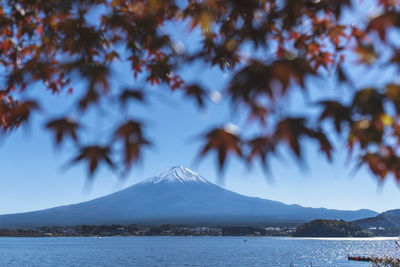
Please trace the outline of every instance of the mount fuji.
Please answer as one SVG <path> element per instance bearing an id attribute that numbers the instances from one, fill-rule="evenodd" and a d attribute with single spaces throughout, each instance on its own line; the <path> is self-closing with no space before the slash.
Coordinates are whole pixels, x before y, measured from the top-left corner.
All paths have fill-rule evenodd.
<path id="1" fill-rule="evenodd" d="M 0 215 L 0 228 L 5 227 L 9 228 L 60 225 L 73 225 L 88 224 L 92 225 L 105 224 L 235 224 L 246 224 L 284 222 L 304 222 L 316 219 L 341 219 L 349 221 L 376 216 L 376 212 L 366 209 L 354 211 L 335 210 L 322 208 L 309 208 L 296 205 L 287 205 L 283 203 L 254 197 L 248 197 L 222 188 L 210 182 L 198 174 L 186 168 L 180 166 L 171 168 L 152 178 L 145 180 L 125 189 L 112 194 L 82 203 L 23 213 Z"/>

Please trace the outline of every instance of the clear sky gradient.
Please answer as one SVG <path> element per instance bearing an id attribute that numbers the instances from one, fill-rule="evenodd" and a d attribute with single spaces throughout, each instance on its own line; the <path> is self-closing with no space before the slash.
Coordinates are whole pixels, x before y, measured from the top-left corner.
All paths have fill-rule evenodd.
<path id="1" fill-rule="evenodd" d="M 339 149 L 335 152 L 333 163 L 328 163 L 314 145 L 304 142 L 305 161 L 300 164 L 282 147 L 283 155 L 281 159 L 271 158 L 271 172 L 267 174 L 256 164 L 250 171 L 237 160 L 229 160 L 222 178 L 218 175 L 214 157 L 210 156 L 199 162 L 195 160 L 202 143 L 198 136 L 212 127 L 232 123 L 240 126 L 240 131 L 249 131 L 250 125 L 243 122 L 246 114 L 239 108 L 234 112 L 230 109 L 229 100 L 224 98 L 220 103 L 209 102 L 206 109 L 200 111 L 194 102 L 177 93 L 170 93 L 165 90 L 153 88 L 149 89 L 151 96 L 148 105 L 131 107 L 129 111 L 133 116 L 146 122 L 148 135 L 155 145 L 146 151 L 142 161 L 132 169 L 130 173 L 124 180 L 102 167 L 92 181 L 87 180 L 86 166 L 80 164 L 71 166 L 66 164 L 74 151 L 68 143 L 57 150 L 53 144 L 53 136 L 42 128 L 49 114 L 62 114 L 69 113 L 75 98 L 67 95 L 51 96 L 37 88 L 29 95 L 43 99 L 44 108 L 42 113 L 34 117 L 29 126 L 22 128 L 10 135 L 0 136 L 0 214 L 23 212 L 82 202 L 114 192 L 150 177 L 172 166 L 183 165 L 199 173 L 207 179 L 228 189 L 245 195 L 258 197 L 311 207 L 322 207 L 340 209 L 356 209 L 367 208 L 380 212 L 390 209 L 400 208 L 400 189 L 391 176 L 382 184 L 364 168 L 354 172 L 356 159 L 349 157 L 340 139 L 334 139 Z M 185 78 L 203 83 L 213 90 L 223 90 L 229 74 L 197 65 L 186 69 L 182 74 Z M 106 116 L 97 110 L 93 110 L 84 118 L 88 125 L 85 140 L 105 139 L 109 130 L 107 120 L 112 120 L 112 115 Z M 333 81 L 309 81 L 311 92 L 310 99 L 315 101 L 327 96 L 338 97 L 338 85 Z M 134 83 L 128 64 L 119 64 L 114 71 L 113 78 L 114 83 L 129 85 Z M 305 114 L 303 96 L 296 90 L 286 101 L 289 111 L 296 114 Z M 181 29 L 173 28 L 177 32 L 185 33 L 176 35 L 177 39 L 187 50 L 199 44 L 185 35 L 186 28 L 182 24 Z M 355 70 L 351 72 L 356 77 L 363 77 L 359 83 L 367 83 L 374 79 L 372 75 L 368 81 L 361 70 Z M 340 97 L 346 97 L 346 93 L 339 91 Z M 71 116 L 80 116 L 79 113 L 71 112 Z"/>

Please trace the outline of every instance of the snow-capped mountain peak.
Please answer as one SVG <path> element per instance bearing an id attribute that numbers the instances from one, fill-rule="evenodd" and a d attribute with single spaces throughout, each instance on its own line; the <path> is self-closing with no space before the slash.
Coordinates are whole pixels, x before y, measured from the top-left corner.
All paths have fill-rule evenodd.
<path id="1" fill-rule="evenodd" d="M 145 225 L 170 224 L 198 225 L 207 224 L 213 225 L 228 224 L 261 224 L 283 222 L 307 222 L 318 218 L 327 219 L 341 219 L 349 221 L 376 216 L 376 212 L 368 210 L 351 211 L 305 208 L 298 205 L 287 205 L 280 202 L 244 196 L 215 185 L 189 169 L 180 166 L 171 168 L 154 177 L 120 191 L 86 202 L 43 210 L 16 214 L 0 215 L 0 228 L 26 228 L 43 226 L 64 225 L 138 224 Z"/>
<path id="2" fill-rule="evenodd" d="M 168 182 L 173 183 L 171 182 L 188 183 L 209 183 L 207 180 L 195 172 L 189 169 L 182 166 L 176 166 L 162 172 L 159 174 L 151 178 L 145 180 L 141 183 L 153 183 Z"/>

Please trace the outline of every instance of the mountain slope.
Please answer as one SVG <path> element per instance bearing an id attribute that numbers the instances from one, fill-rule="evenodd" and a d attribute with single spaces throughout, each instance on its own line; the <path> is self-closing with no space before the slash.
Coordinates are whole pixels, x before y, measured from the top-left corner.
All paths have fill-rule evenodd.
<path id="1" fill-rule="evenodd" d="M 354 220 L 374 216 L 376 212 L 369 210 L 348 211 L 308 208 L 297 205 L 287 205 L 280 202 L 257 198 L 244 196 L 222 188 L 208 181 L 196 173 L 182 166 L 172 168 L 154 177 L 150 178 L 121 191 L 83 203 L 24 213 L 4 215 L 0 215 L 0 227 L 13 227 L 51 225 L 104 224 L 126 224 L 130 223 L 145 224 L 171 224 L 230 223 L 234 224 L 243 223 L 289 222 L 303 222 L 318 218 L 323 219 L 333 219 Z"/>
<path id="2" fill-rule="evenodd" d="M 369 229 L 369 228 L 373 227 L 377 228 L 382 227 L 386 229 L 400 229 L 400 209 L 396 209 L 394 210 L 390 210 L 382 213 L 374 217 L 362 219 L 353 222 L 365 229 Z"/>

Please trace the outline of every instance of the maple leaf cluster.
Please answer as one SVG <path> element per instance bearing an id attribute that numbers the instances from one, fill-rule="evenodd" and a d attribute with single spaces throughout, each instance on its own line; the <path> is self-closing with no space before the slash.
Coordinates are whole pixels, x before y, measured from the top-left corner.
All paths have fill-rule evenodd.
<path id="1" fill-rule="evenodd" d="M 264 166 L 280 144 L 288 146 L 299 159 L 303 156 L 301 146 L 303 138 L 313 140 L 329 160 L 335 147 L 329 139 L 329 123 L 345 141 L 350 152 L 357 153 L 361 165 L 365 165 L 382 180 L 390 173 L 400 182 L 400 160 L 398 148 L 400 141 L 400 84 L 394 81 L 383 85 L 358 88 L 346 67 L 348 57 L 358 59 L 356 65 L 368 67 L 373 65 L 400 69 L 400 50 L 393 35 L 400 33 L 400 8 L 397 0 L 377 0 L 374 7 L 382 12 L 377 16 L 365 18 L 365 24 L 353 25 L 342 19 L 344 13 L 357 8 L 358 0 L 246 0 L 186 0 L 8 0 L 0 2 L 0 131 L 9 133 L 28 121 L 32 113 L 40 111 L 40 99 L 35 99 L 32 93 L 28 99 L 23 94 L 38 84 L 53 94 L 76 92 L 76 81 L 84 81 L 85 87 L 80 89 L 74 109 L 83 114 L 107 100 L 118 106 L 145 105 L 149 94 L 145 86 L 120 87 L 111 86 L 112 70 L 118 62 L 128 62 L 133 78 L 143 77 L 147 85 L 180 92 L 196 102 L 199 108 L 206 108 L 211 90 L 200 84 L 186 80 L 177 73 L 188 65 L 201 62 L 229 73 L 230 80 L 225 88 L 218 88 L 233 107 L 239 105 L 248 112 L 250 123 L 256 124 L 259 131 L 252 136 L 239 134 L 223 127 L 212 129 L 204 135 L 205 144 L 200 152 L 201 157 L 213 151 L 217 154 L 219 169 L 224 168 L 228 156 L 235 155 L 250 165 L 258 158 Z M 151 144 L 144 132 L 144 124 L 128 114 L 119 120 L 107 121 L 114 130 L 108 143 L 83 144 L 80 140 L 85 129 L 79 119 L 50 114 L 46 128 L 54 134 L 55 142 L 59 145 L 67 140 L 76 144 L 77 152 L 74 162 L 86 161 L 91 175 L 102 162 L 114 169 L 118 165 L 128 170 L 142 155 L 143 149 Z M 316 105 L 320 106 L 318 117 L 290 115 L 282 104 L 294 88 L 301 88 L 307 95 L 309 78 L 326 77 L 326 72 L 335 74 L 339 82 L 351 86 L 354 93 L 346 100 L 323 99 Z M 199 29 L 201 45 L 197 50 L 192 49 L 185 51 L 176 46 L 170 33 L 164 27 L 167 23 L 188 24 L 191 31 Z M 263 54 L 245 55 L 242 51 L 250 45 Z"/>

